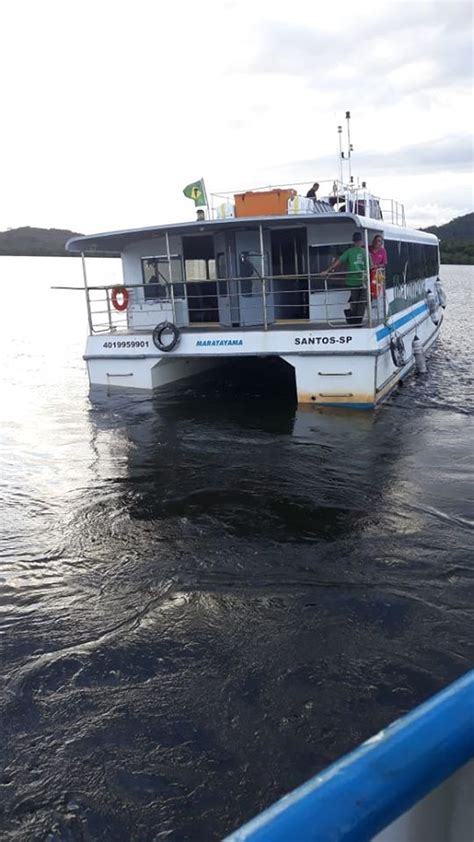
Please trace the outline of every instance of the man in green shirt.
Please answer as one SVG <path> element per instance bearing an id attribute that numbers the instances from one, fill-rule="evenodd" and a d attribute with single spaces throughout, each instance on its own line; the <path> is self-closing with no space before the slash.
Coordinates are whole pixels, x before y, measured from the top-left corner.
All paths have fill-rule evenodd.
<path id="1" fill-rule="evenodd" d="M 350 307 L 344 311 L 347 323 L 356 326 L 362 323 L 367 300 L 367 271 L 366 256 L 361 231 L 356 231 L 352 238 L 353 245 L 331 263 L 324 275 L 326 276 L 339 266 L 347 267 L 347 273 L 345 283 L 352 291 L 348 301 Z"/>

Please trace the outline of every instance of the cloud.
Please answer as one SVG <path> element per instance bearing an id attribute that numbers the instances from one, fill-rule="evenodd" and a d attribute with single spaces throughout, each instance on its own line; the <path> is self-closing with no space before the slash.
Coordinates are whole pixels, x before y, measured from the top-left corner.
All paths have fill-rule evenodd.
<path id="1" fill-rule="evenodd" d="M 339 14 L 321 15 L 320 4 L 313 6 L 313 15 L 303 24 L 291 24 L 287 21 L 268 20 L 259 27 L 260 45 L 249 67 L 252 74 L 301 76 L 313 89 L 332 88 L 334 104 L 346 103 L 355 95 L 358 102 L 388 101 L 425 90 L 455 85 L 470 86 L 472 78 L 472 7 L 470 2 L 443 2 L 396 2 L 386 5 L 365 3 L 366 14 L 352 17 L 344 24 Z M 350 7 L 341 5 L 342 14 L 350 14 Z"/>
<path id="2" fill-rule="evenodd" d="M 473 149 L 472 140 L 469 135 L 456 136 L 450 135 L 427 142 L 409 145 L 384 153 L 382 149 L 358 153 L 353 156 L 353 170 L 371 177 L 377 175 L 411 174 L 418 175 L 424 172 L 436 173 L 463 172 L 467 173 L 472 171 L 473 161 Z M 283 165 L 287 171 L 333 173 L 335 166 L 335 155 L 290 162 Z"/>
<path id="3" fill-rule="evenodd" d="M 416 204 L 408 204 L 405 209 L 409 224 L 415 227 L 427 227 L 434 224 L 441 225 L 451 220 L 456 217 L 472 212 L 472 206 L 467 205 L 463 207 L 450 205 L 443 205 L 436 202 L 422 205 Z"/>
<path id="4" fill-rule="evenodd" d="M 191 211 L 182 194 L 182 186 L 203 175 L 210 191 L 236 185 L 243 188 L 272 183 L 332 179 L 337 175 L 337 127 L 349 107 L 353 115 L 354 172 L 363 177 L 378 174 L 374 190 L 428 206 L 437 203 L 428 193 L 443 180 L 443 204 L 463 208 L 470 199 L 459 196 L 471 158 L 467 134 L 470 129 L 472 4 L 468 2 L 377 0 L 317 4 L 309 0 L 222 0 L 197 4 L 182 0 L 162 5 L 153 0 L 101 0 L 83 0 L 80 14 L 62 0 L 44 0 L 40 5 L 22 1 L 5 5 L 2 23 L 5 34 L 0 66 L 5 81 L 2 103 L 4 161 L 0 227 L 32 224 L 86 231 L 154 224 L 181 218 Z M 24 9 L 28 4 L 29 26 L 24 27 Z"/>
<path id="5" fill-rule="evenodd" d="M 372 173 L 387 173 L 387 169 L 392 173 L 408 173 L 419 174 L 422 170 L 434 173 L 441 171 L 446 172 L 472 172 L 473 156 L 472 140 L 469 135 L 459 136 L 452 135 L 424 143 L 409 145 L 390 152 L 382 158 L 379 151 L 363 153 L 357 157 L 357 165 Z"/>

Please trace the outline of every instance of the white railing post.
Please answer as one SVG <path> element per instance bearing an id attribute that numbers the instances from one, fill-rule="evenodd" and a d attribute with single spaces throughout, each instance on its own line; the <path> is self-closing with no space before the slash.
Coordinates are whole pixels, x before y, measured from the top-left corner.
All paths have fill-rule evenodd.
<path id="1" fill-rule="evenodd" d="M 112 315 L 110 303 L 109 289 L 107 286 L 105 289 L 106 299 L 107 315 L 108 313 L 109 329 L 111 333 L 112 331 Z"/>
<path id="2" fill-rule="evenodd" d="M 307 285 L 307 293 L 308 299 L 307 297 L 308 311 L 308 321 L 311 321 L 311 277 L 309 259 L 309 254 L 308 256 L 308 262 L 307 266 L 308 270 Z"/>
<path id="3" fill-rule="evenodd" d="M 266 290 L 265 267 L 264 243 L 263 238 L 263 227 L 261 224 L 259 227 L 261 262 L 262 295 L 263 310 L 264 324 L 264 330 L 267 330 L 268 326 L 267 315 L 267 309 Z"/>
<path id="4" fill-rule="evenodd" d="M 172 274 L 172 265 L 170 247 L 169 239 L 169 235 L 167 231 L 166 231 L 165 235 L 167 255 L 169 271 L 170 295 L 171 304 L 172 310 L 172 315 L 173 323 L 176 324 L 176 315 L 174 294 Z"/>
<path id="5" fill-rule="evenodd" d="M 324 298 L 325 304 L 326 319 L 326 323 L 329 324 L 328 302 L 328 289 L 327 287 L 328 277 L 329 276 L 325 275 L 324 280 L 324 288 L 325 294 Z"/>
<path id="6" fill-rule="evenodd" d="M 84 286 L 86 298 L 86 304 L 88 320 L 89 330 L 91 336 L 93 333 L 93 329 L 91 309 L 90 302 L 88 285 L 86 268 L 85 259 L 85 255 L 81 251 L 81 257 L 83 277 Z"/>
<path id="7" fill-rule="evenodd" d="M 370 291 L 370 261 L 368 239 L 368 231 L 366 227 L 364 230 L 364 242 L 366 265 L 367 289 L 368 322 L 370 328 L 372 325 L 372 307 Z"/>
<path id="8" fill-rule="evenodd" d="M 382 309 L 383 321 L 385 321 L 388 316 L 386 296 L 386 269 L 387 268 L 383 267 L 383 284 L 382 289 L 383 305 Z"/>

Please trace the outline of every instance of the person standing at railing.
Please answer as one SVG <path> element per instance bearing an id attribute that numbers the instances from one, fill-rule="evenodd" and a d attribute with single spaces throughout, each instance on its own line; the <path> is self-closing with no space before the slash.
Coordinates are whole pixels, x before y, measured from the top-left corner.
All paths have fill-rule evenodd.
<path id="1" fill-rule="evenodd" d="M 348 301 L 349 307 L 344 312 L 348 325 L 361 325 L 366 305 L 366 288 L 365 284 L 366 272 L 366 256 L 361 231 L 356 231 L 352 238 L 353 245 L 331 263 L 322 276 L 326 277 L 340 266 L 346 267 L 347 271 L 345 283 L 352 290 Z"/>
<path id="2" fill-rule="evenodd" d="M 371 263 L 371 267 L 373 268 L 386 267 L 388 260 L 386 251 L 383 244 L 383 237 L 380 235 L 376 235 L 373 239 L 372 243 L 369 247 L 369 251 Z"/>

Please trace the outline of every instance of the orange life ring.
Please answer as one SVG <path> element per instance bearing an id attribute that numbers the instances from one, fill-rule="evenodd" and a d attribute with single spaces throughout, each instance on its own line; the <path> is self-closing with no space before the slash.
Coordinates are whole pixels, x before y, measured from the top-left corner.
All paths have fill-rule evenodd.
<path id="1" fill-rule="evenodd" d="M 121 286 L 117 286 L 112 289 L 111 297 L 111 301 L 114 308 L 118 311 L 124 311 L 127 309 L 129 301 L 129 295 L 128 291 L 125 287 Z M 119 295 L 122 299 L 122 301 L 119 301 Z"/>

